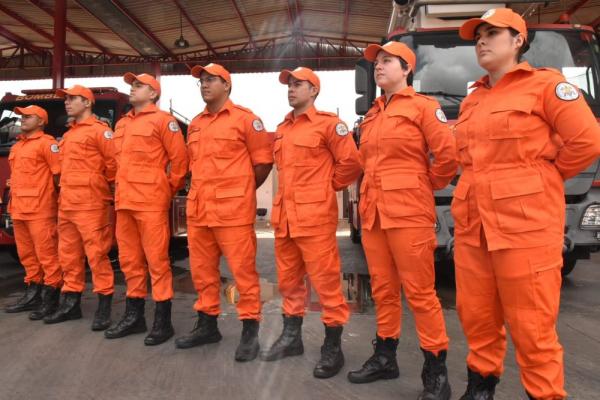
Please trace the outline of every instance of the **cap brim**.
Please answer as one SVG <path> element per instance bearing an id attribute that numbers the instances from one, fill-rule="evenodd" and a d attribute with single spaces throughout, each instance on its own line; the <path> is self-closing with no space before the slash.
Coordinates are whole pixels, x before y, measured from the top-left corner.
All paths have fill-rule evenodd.
<path id="1" fill-rule="evenodd" d="M 282 70 L 279 76 L 279 82 L 282 84 L 287 85 L 289 82 L 289 77 L 294 75 L 292 73 L 290 70 Z"/>
<path id="2" fill-rule="evenodd" d="M 128 84 L 131 85 L 136 79 L 137 81 L 137 76 L 133 73 L 129 72 L 123 76 L 124 81 Z"/>
<path id="3" fill-rule="evenodd" d="M 480 24 L 486 23 L 493 26 L 505 28 L 510 26 L 507 24 L 496 22 L 490 19 L 489 20 L 478 18 L 473 18 L 464 23 L 459 29 L 459 35 L 462 39 L 467 40 L 474 40 L 475 36 L 475 31 Z"/>
<path id="4" fill-rule="evenodd" d="M 55 95 L 58 97 L 65 98 L 67 95 L 71 94 L 65 89 L 58 89 L 55 91 Z"/>
<path id="5" fill-rule="evenodd" d="M 365 49 L 364 54 L 364 58 L 368 61 L 372 62 L 376 60 L 377 55 L 381 50 L 385 50 L 379 45 L 375 44 L 371 44 Z"/>
<path id="6" fill-rule="evenodd" d="M 197 65 L 191 69 L 191 75 L 196 78 L 200 78 L 201 73 L 206 70 L 205 69 L 203 66 Z"/>
<path id="7" fill-rule="evenodd" d="M 23 112 L 24 108 L 19 107 L 15 107 L 13 111 L 18 115 L 25 115 L 27 114 Z"/>

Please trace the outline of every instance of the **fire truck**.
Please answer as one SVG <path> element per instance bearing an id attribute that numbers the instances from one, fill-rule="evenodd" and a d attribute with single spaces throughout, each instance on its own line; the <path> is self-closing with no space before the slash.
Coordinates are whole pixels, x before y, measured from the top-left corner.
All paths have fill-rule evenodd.
<path id="1" fill-rule="evenodd" d="M 0 101 L 0 239 L 0 248 L 7 250 L 16 257 L 16 249 L 13 235 L 12 222 L 7 209 L 9 197 L 9 188 L 6 184 L 10 174 L 8 159 L 10 149 L 20 131 L 20 117 L 13 112 L 14 108 L 34 104 L 44 108 L 48 113 L 49 121 L 44 131 L 60 140 L 68 128 L 68 121 L 64 106 L 64 100 L 56 96 L 54 90 L 48 89 L 42 90 L 23 90 L 23 94 L 6 93 Z M 114 129 L 116 123 L 131 107 L 128 95 L 120 92 L 115 88 L 107 87 L 91 88 L 95 96 L 96 100 L 92 110 L 95 115 Z M 177 259 L 185 257 L 187 253 L 187 233 L 185 213 L 186 195 L 186 189 L 182 189 L 173 199 L 170 211 L 171 243 L 170 248 L 171 257 Z M 186 135 L 189 121 L 171 109 L 171 113 L 176 117 L 184 135 Z M 111 259 L 117 261 L 114 249 L 111 253 Z"/>
<path id="2" fill-rule="evenodd" d="M 459 1 L 429 0 L 396 0 L 387 36 L 382 42 L 393 41 L 403 42 L 413 49 L 418 59 L 413 84 L 416 91 L 437 98 L 451 125 L 456 120 L 461 102 L 469 92 L 469 86 L 486 73 L 478 65 L 473 42 L 463 41 L 458 34 L 458 28 L 467 19 L 480 16 L 488 9 L 507 6 L 503 3 Z M 523 56 L 533 67 L 550 67 L 561 71 L 568 81 L 578 86 L 586 101 L 600 122 L 600 47 L 598 34 L 591 27 L 567 23 L 555 24 L 528 24 L 530 48 Z M 563 256 L 563 275 L 570 274 L 578 259 L 589 259 L 591 253 L 600 250 L 600 173 L 597 161 L 577 176 L 565 182 L 566 210 Z M 437 261 L 443 265 L 452 263 L 454 244 L 454 223 L 450 211 L 452 195 L 458 180 L 458 175 L 447 188 L 435 192 L 435 199 L 437 220 L 435 226 L 438 244 L 435 254 Z M 377 93 L 372 64 L 363 59 L 357 63 L 355 78 L 356 91 L 360 96 L 356 101 L 356 114 L 365 115 Z M 349 189 L 348 211 L 351 230 L 351 239 L 356 243 L 360 243 L 360 219 L 358 213 L 360 181 Z M 512 8 L 520 7 L 526 17 L 543 3 L 522 0 L 510 3 Z M 361 117 L 354 126 L 354 138 L 359 146 Z"/>

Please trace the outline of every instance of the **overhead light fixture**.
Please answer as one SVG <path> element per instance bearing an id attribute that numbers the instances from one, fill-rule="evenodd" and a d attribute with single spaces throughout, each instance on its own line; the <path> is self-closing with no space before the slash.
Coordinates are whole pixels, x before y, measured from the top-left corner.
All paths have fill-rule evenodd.
<path id="1" fill-rule="evenodd" d="M 180 10 L 180 36 L 174 43 L 175 47 L 178 48 L 184 49 L 189 47 L 189 43 L 183 36 L 182 17 L 182 13 Z"/>

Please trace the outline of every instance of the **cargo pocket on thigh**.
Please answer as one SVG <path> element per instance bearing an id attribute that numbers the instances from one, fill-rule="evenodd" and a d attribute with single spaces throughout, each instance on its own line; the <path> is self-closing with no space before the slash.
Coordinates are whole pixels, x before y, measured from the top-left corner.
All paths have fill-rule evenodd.
<path id="1" fill-rule="evenodd" d="M 562 262 L 562 256 L 558 250 L 556 255 L 540 255 L 536 257 L 536 261 L 530 260 L 533 275 L 534 301 L 536 317 L 537 333 L 538 338 L 546 337 L 551 330 L 555 329 L 555 325 L 557 320 L 560 302 L 560 295 L 562 280 L 561 270 Z M 544 260 L 540 262 L 540 257 Z"/>

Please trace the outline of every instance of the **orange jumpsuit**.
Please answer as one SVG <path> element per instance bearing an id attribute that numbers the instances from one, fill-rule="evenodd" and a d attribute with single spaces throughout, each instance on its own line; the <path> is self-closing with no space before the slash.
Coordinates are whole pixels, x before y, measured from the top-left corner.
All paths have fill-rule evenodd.
<path id="1" fill-rule="evenodd" d="M 9 155 L 11 196 L 8 209 L 14 224 L 14 232 L 18 255 L 26 273 L 25 283 L 43 284 L 57 288 L 62 285 L 62 278 L 57 251 L 57 194 L 52 176 L 60 174 L 59 147 L 54 137 L 38 131 L 27 136 L 21 135 L 12 147 Z"/>
<path id="2" fill-rule="evenodd" d="M 458 155 L 463 171 L 455 191 L 451 209 L 455 221 L 457 308 L 469 346 L 468 367 L 484 376 L 502 374 L 506 345 L 505 323 L 509 328 L 516 350 L 517 361 L 521 369 L 521 380 L 527 391 L 536 399 L 561 399 L 565 397 L 562 347 L 559 343 L 555 323 L 558 315 L 561 283 L 562 250 L 564 238 L 565 212 L 563 180 L 574 176 L 594 161 L 600 154 L 600 128 L 578 89 L 567 83 L 559 72 L 547 69 L 534 69 L 526 63 L 521 63 L 508 72 L 494 87 L 489 87 L 487 76 L 472 85 L 475 89 L 463 102 L 455 129 Z"/>
<path id="3" fill-rule="evenodd" d="M 59 257 L 64 279 L 63 292 L 83 292 L 85 285 L 85 258 L 87 257 L 92 273 L 94 292 L 105 295 L 114 293 L 114 276 L 108 253 L 112 244 L 112 228 L 109 221 L 110 203 L 112 199 L 109 182 L 114 181 L 116 166 L 114 154 L 113 134 L 108 125 L 91 116 L 85 120 L 78 123 L 73 123 L 59 144 L 62 174 L 60 184 L 58 233 L 59 231 Z"/>
<path id="4" fill-rule="evenodd" d="M 121 268 L 125 276 L 127 284 L 127 297 L 144 298 L 147 293 L 147 274 L 150 273 L 153 299 L 158 302 L 172 299 L 173 294 L 171 265 L 168 254 L 170 234 L 168 213 L 173 195 L 183 186 L 187 170 L 188 160 L 183 136 L 175 118 L 151 104 L 138 113 L 132 110 L 119 120 L 115 128 L 114 141 L 117 164 L 115 202 L 117 212 L 116 233 Z"/>
<path id="5" fill-rule="evenodd" d="M 290 112 L 278 127 L 275 136 L 274 151 L 278 174 L 278 190 L 274 199 L 271 220 L 275 230 L 275 254 L 279 288 L 283 298 L 283 313 L 288 316 L 303 316 L 306 291 L 304 280 L 307 273 L 323 307 L 322 321 L 328 326 L 337 326 L 345 324 L 349 317 L 349 308 L 342 294 L 340 276 L 341 268 L 335 233 L 338 220 L 336 193 L 355 181 L 361 172 L 359 153 L 345 125 L 335 114 L 318 111 L 313 107 L 295 118 Z"/>
<path id="6" fill-rule="evenodd" d="M 365 171 L 361 185 L 359 210 L 362 224 L 362 241 L 371 277 L 372 294 L 376 304 L 378 335 L 383 338 L 399 338 L 401 331 L 401 290 L 402 288 L 414 317 L 421 348 L 435 353 L 448 348 L 448 339 L 441 307 L 435 291 L 435 274 L 433 254 L 436 245 L 435 228 L 436 217 L 433 190 L 444 188 L 455 175 L 457 167 L 455 142 L 439 104 L 434 99 L 418 94 L 410 86 L 393 95 L 386 106 L 384 96 L 377 99 L 361 125 L 360 152 Z M 430 153 L 435 158 L 430 162 Z"/>
<path id="7" fill-rule="evenodd" d="M 218 315 L 220 311 L 220 282 L 219 263 L 220 255 L 224 255 L 233 274 L 240 296 L 237 306 L 239 319 L 261 319 L 261 311 L 259 277 L 256 271 L 256 236 L 254 228 L 256 213 L 256 187 L 253 165 L 273 163 L 273 135 L 266 132 L 260 119 L 248 109 L 235 105 L 229 99 L 216 114 L 212 114 L 206 109 L 192 120 L 188 132 L 188 147 L 192 180 L 186 207 L 191 274 L 199 297 L 193 308 L 209 315 Z"/>

